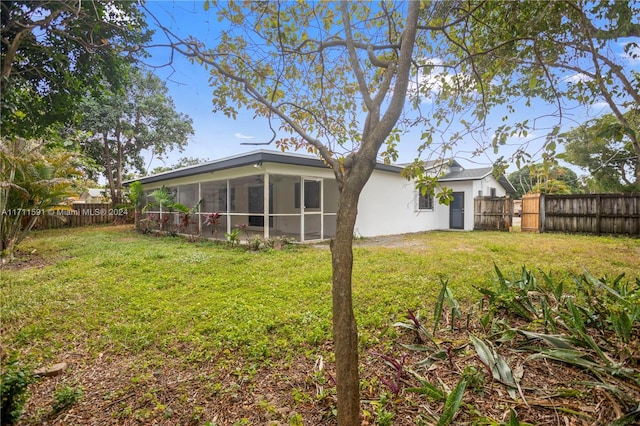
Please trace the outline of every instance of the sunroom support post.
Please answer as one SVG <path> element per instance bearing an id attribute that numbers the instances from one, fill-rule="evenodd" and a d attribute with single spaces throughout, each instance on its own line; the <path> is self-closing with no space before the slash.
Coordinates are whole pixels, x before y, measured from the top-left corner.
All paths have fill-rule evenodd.
<path id="1" fill-rule="evenodd" d="M 270 198 L 270 189 L 269 174 L 265 172 L 263 180 L 264 184 L 263 197 L 264 195 L 263 210 L 264 219 L 263 222 L 263 236 L 265 240 L 268 240 L 270 236 L 269 231 L 269 227 L 270 221 L 269 212 L 271 211 L 271 207 L 269 202 Z"/>
<path id="2" fill-rule="evenodd" d="M 305 181 L 304 176 L 300 176 L 300 242 L 305 243 L 305 211 L 304 186 Z"/>
<path id="3" fill-rule="evenodd" d="M 320 179 L 320 233 L 320 239 L 324 241 L 324 179 Z"/>
<path id="4" fill-rule="evenodd" d="M 230 179 L 226 179 L 226 189 L 227 187 L 226 196 L 226 233 L 230 233 L 231 231 L 231 194 Z"/>

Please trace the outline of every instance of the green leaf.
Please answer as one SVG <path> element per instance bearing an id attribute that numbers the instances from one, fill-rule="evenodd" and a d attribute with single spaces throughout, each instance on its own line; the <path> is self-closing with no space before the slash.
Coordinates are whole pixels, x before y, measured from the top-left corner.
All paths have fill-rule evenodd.
<path id="1" fill-rule="evenodd" d="M 472 342 L 480 359 L 490 370 L 494 379 L 506 385 L 509 394 L 514 400 L 516 397 L 515 389 L 519 389 L 519 385 L 515 381 L 512 370 L 508 365 L 505 360 L 484 342 L 471 334 L 470 339 Z"/>
<path id="2" fill-rule="evenodd" d="M 419 379 L 421 383 L 421 387 L 406 388 L 406 391 L 414 393 L 426 395 L 431 398 L 437 401 L 445 401 L 446 397 L 445 393 L 439 388 L 425 380 Z"/>
<path id="3" fill-rule="evenodd" d="M 571 340 L 564 336 L 556 335 L 551 335 L 526 331 L 519 328 L 517 331 L 532 339 L 539 339 L 544 341 L 554 347 L 562 349 L 568 349 L 572 350 L 576 348 L 571 344 Z"/>
<path id="4" fill-rule="evenodd" d="M 426 358 L 416 363 L 415 365 L 419 367 L 423 367 L 428 368 L 436 362 L 446 360 L 448 357 L 447 352 L 444 350 L 440 350 L 430 355 Z"/>
<path id="5" fill-rule="evenodd" d="M 442 287 L 437 299 L 435 308 L 434 313 L 434 321 L 433 334 L 435 334 L 441 318 L 444 300 L 446 294 L 447 286 L 447 280 L 443 280 L 442 277 L 440 280 Z"/>
<path id="6" fill-rule="evenodd" d="M 508 425 L 511 426 L 520 426 L 520 423 L 514 410 L 512 409 L 514 408 L 510 408 L 510 417 Z"/>
<path id="7" fill-rule="evenodd" d="M 456 386 L 453 390 L 448 396 L 446 400 L 443 412 L 436 426 L 446 426 L 451 424 L 461 404 L 462 400 L 467 384 L 467 380 L 464 376 L 458 382 Z"/>

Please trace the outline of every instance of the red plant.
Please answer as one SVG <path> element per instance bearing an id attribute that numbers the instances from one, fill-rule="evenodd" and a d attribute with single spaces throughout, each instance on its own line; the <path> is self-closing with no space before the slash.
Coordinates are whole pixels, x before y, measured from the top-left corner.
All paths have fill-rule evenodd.
<path id="1" fill-rule="evenodd" d="M 204 226 L 212 226 L 212 235 L 218 234 L 217 233 L 217 228 L 220 222 L 221 216 L 219 212 L 214 212 L 216 213 L 210 213 L 206 215 L 205 219 Z"/>

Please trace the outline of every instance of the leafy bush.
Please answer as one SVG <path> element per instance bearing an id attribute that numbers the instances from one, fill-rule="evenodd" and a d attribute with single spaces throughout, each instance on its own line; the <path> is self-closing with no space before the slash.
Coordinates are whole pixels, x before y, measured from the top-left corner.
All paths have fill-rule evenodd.
<path id="1" fill-rule="evenodd" d="M 27 387 L 34 379 L 32 373 L 24 368 L 20 367 L 17 361 L 11 361 L 5 365 L 4 370 L 1 375 L 0 394 L 1 401 L 0 412 L 0 425 L 13 424 L 20 416 L 27 397 Z"/>

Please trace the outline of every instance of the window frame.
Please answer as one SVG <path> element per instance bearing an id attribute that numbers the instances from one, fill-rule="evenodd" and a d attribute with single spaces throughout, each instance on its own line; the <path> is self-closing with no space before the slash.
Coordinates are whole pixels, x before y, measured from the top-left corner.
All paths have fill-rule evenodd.
<path id="1" fill-rule="evenodd" d="M 433 211 L 434 209 L 434 196 L 430 195 L 424 196 L 418 190 L 417 209 L 419 211 Z M 423 203 L 425 203 L 424 205 L 423 207 Z"/>

